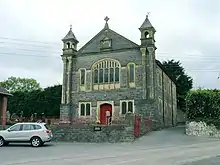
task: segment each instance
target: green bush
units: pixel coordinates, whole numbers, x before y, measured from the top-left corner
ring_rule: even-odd
[[[187,118],[191,121],[203,121],[208,123],[206,124],[209,124],[220,125],[220,122],[218,121],[220,118],[220,91],[218,90],[204,90],[198,89],[200,90],[194,90],[189,92],[186,98],[186,106]]]

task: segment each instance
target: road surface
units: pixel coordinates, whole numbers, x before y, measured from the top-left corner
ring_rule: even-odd
[[[0,164],[3,165],[58,165],[126,165],[161,165],[159,164],[168,165],[207,165],[213,163],[213,165],[220,165],[220,157],[218,156],[220,149],[220,141],[217,139],[212,139],[201,137],[192,137],[184,135],[183,128],[179,127],[150,133],[133,143],[123,143],[117,144],[101,143],[97,144],[73,143],[52,143],[40,148],[33,148],[28,145],[13,145],[0,148]]]

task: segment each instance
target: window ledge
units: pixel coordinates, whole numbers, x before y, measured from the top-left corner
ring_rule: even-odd
[[[135,88],[136,87],[135,82],[130,82],[129,85],[130,88]]]
[[[93,85],[93,89],[96,90],[106,90],[119,89],[120,87],[120,83],[113,83],[111,84],[97,84]]]

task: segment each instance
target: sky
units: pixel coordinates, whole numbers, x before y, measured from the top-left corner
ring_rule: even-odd
[[[108,22],[111,29],[140,45],[140,32],[138,29],[143,22],[148,12],[150,21],[157,31],[155,36],[157,49],[156,54],[156,58],[160,60],[180,60],[188,75],[193,78],[195,88],[220,88],[220,79],[217,78],[220,74],[220,1],[218,0],[129,0],[55,0],[0,0],[0,81],[6,80],[10,76],[30,78],[34,78],[44,87],[50,86],[62,83],[62,61],[60,56],[62,52],[62,39],[67,33],[71,24],[74,33],[79,41],[78,48],[82,47],[86,43],[103,28],[105,23],[104,19],[107,15],[110,19]]]

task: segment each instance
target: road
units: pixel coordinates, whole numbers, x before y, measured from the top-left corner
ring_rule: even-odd
[[[153,165],[157,165],[161,164],[166,165],[207,165],[213,163],[213,165],[220,165],[220,157],[218,156],[220,149],[220,141],[217,139],[212,139],[201,137],[192,137],[184,135],[183,128],[179,127],[150,133],[143,137],[133,143],[123,143],[117,144],[101,143],[97,144],[73,143],[52,143],[40,148],[33,148],[28,145],[13,145],[0,148],[0,164],[3,165],[58,165],[97,165],[144,165],[148,164]]]

